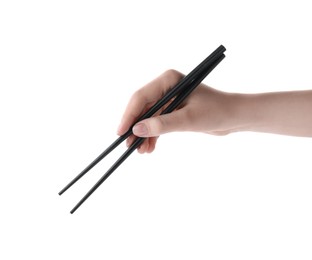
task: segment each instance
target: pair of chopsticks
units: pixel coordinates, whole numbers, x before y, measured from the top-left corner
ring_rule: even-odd
[[[163,110],[161,114],[166,114],[175,110],[203,80],[224,58],[225,47],[221,45],[213,52],[185,77],[174,87],[168,92],[153,106],[134,123],[127,132],[118,138],[103,152],[69,183],[59,192],[60,196],[97,164],[99,162],[132,134],[132,127],[138,122],[144,119],[152,117],[157,111],[173,99],[173,101]],[[75,212],[104,181],[128,158],[132,152],[142,144],[145,138],[137,138],[133,143],[108,170],[77,204],[70,212],[71,214]]]

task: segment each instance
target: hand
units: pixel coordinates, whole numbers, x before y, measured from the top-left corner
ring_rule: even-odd
[[[156,115],[151,118],[143,120],[135,125],[133,129],[134,136],[130,136],[127,141],[128,147],[135,140],[135,136],[144,137],[148,137],[138,149],[139,153],[152,152],[155,148],[157,138],[162,134],[177,131],[188,131],[203,132],[218,135],[225,135],[231,131],[231,122],[230,118],[232,113],[231,104],[233,103],[231,98],[232,94],[219,91],[201,84],[193,92],[180,106],[180,107],[171,113],[163,115],[159,115],[161,111]],[[183,78],[183,74],[174,70],[168,70],[157,78],[145,86],[134,93],[129,102],[122,118],[118,131],[119,136],[124,134],[134,122],[162,97],[169,89],[173,87]]]

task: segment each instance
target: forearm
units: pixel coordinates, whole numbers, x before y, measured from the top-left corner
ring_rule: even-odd
[[[312,90],[308,90],[306,91],[299,91],[281,92],[257,94],[233,94],[235,102],[233,102],[234,106],[231,120],[233,124],[232,132],[237,131],[248,131],[272,133],[288,135],[312,137]]]

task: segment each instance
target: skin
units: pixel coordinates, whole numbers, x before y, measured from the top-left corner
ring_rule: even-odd
[[[231,93],[223,92],[201,84],[193,92],[179,108],[173,112],[169,114],[159,116],[160,112],[151,118],[143,120],[137,123],[133,128],[134,135],[130,136],[126,142],[129,147],[136,137],[147,137],[143,144],[137,149],[141,153],[149,153],[154,151],[157,139],[160,135],[171,132],[180,131],[186,131],[201,132],[216,135],[224,135],[235,132],[248,131],[270,133],[294,136],[312,137],[312,90],[249,94]],[[181,73],[174,70],[168,70],[158,77],[134,93],[131,98],[122,117],[120,125],[117,132],[120,135],[124,134],[138,118],[162,97],[167,91],[178,83],[185,76]]]

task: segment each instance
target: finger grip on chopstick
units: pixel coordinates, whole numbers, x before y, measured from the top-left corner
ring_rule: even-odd
[[[222,56],[224,51],[226,50],[224,46],[221,45],[205,59],[187,75],[173,88],[161,99],[144,114],[135,122],[133,124],[126,133],[118,138],[104,151],[93,161],[81,172],[70,182],[57,194],[62,195],[66,191],[80,179],[88,172],[98,163],[112,151],[121,143],[126,139],[132,134],[132,127],[138,122],[144,119],[148,118],[152,116],[162,107],[166,104],[173,98],[180,93],[194,80],[198,79],[202,73],[205,69],[212,66],[216,60],[217,60]],[[212,69],[205,75],[207,76]]]
[[[67,190],[107,155],[132,134],[132,127],[138,122],[152,116],[160,109],[170,101],[173,100],[164,110],[161,114],[169,113],[176,109],[201,82],[222,60],[226,56],[223,54],[226,49],[221,45],[186,76],[174,87],[167,92],[162,99],[161,99],[155,104],[132,125],[126,133],[118,138],[103,152],[93,161],[79,174],[59,192],[59,196]],[[86,194],[71,211],[72,214],[81,206],[102,183],[132,154],[132,152],[142,144],[145,138],[137,138],[134,142],[111,167],[99,180]]]

